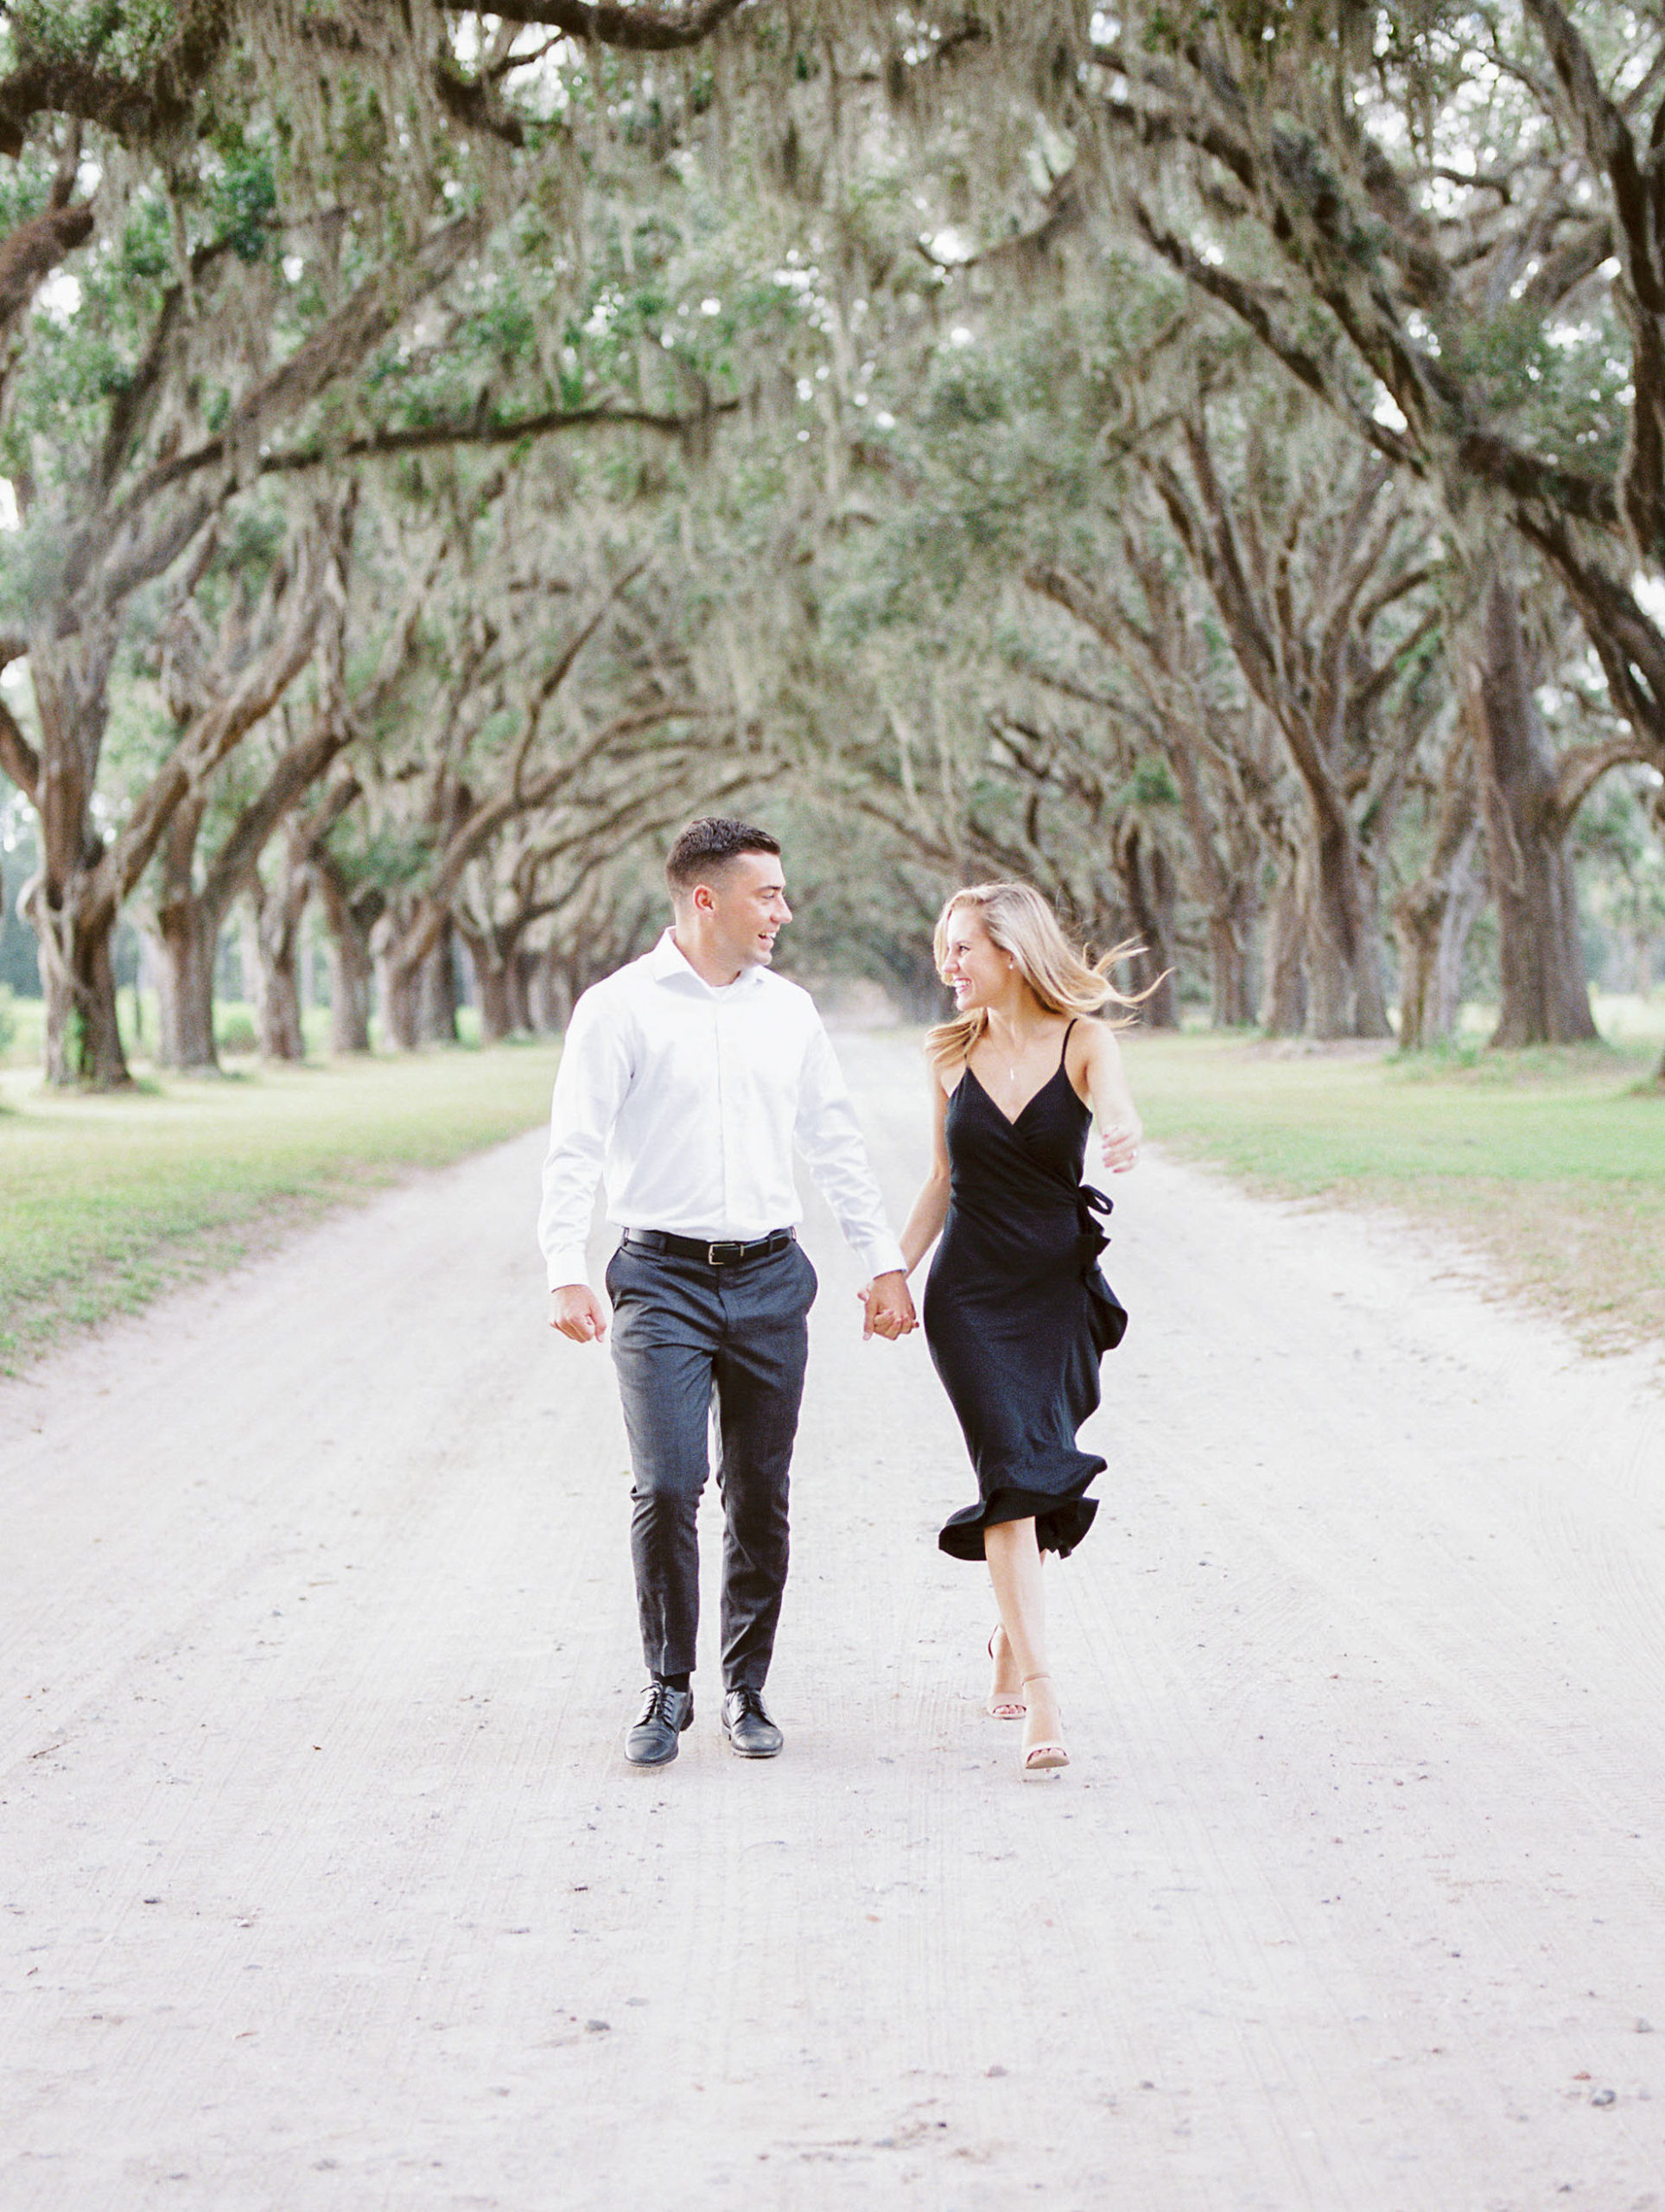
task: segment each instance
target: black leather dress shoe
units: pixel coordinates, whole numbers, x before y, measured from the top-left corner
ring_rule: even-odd
[[[775,1757],[783,1748],[784,1739],[781,1731],[768,1717],[759,1690],[742,1686],[726,1694],[722,1704],[721,1724],[734,1752],[747,1758],[760,1758]]]
[[[693,1719],[692,1689],[682,1690],[655,1680],[645,1692],[641,1708],[626,1738],[626,1758],[632,1764],[653,1765],[669,1763],[677,1756],[680,1733],[689,1727]]]

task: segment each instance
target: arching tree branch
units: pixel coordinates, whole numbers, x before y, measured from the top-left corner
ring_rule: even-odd
[[[578,41],[631,51],[674,51],[701,44],[746,3],[747,0],[700,0],[688,7],[620,4],[619,0],[509,0],[509,4],[482,10],[468,0],[441,0],[449,13],[491,14],[504,21],[550,27]]]

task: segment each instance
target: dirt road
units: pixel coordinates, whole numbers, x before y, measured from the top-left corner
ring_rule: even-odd
[[[658,1774],[626,1770],[619,1746],[637,1686],[622,1443],[607,1356],[548,1336],[531,1236],[537,1136],[397,1192],[0,1389],[1,2203],[6,2212],[826,2212],[846,2207],[1047,2212],[1450,2212],[1665,2207],[1665,1402],[1636,1363],[1579,1363],[1555,1334],[1439,1279],[1388,1227],[1270,1207],[1156,1160],[1121,1185],[1109,1273],[1134,1316],[1091,1433],[1112,1464],[1092,1538],[1052,1576],[1056,1659],[1076,1764],[1054,1783],[1019,1780],[1014,1731],[981,1715],[987,1587],[931,1543],[969,1479],[923,1346],[859,1344],[853,1267],[817,1211],[806,1233],[823,1281],[795,1489],[795,1568],[772,1692],[787,1754],[749,1765],[723,1750],[709,1666],[683,1758]],[[921,1155],[919,1077],[899,1042],[843,1044],[899,1215]]]

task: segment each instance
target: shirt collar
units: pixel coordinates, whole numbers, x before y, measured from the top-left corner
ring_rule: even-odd
[[[759,967],[744,967],[734,984],[727,987],[712,987],[698,973],[676,944],[672,927],[667,927],[648,958],[649,971],[656,982],[690,984],[710,995],[721,995],[721,989],[747,989],[755,988],[763,972]]]

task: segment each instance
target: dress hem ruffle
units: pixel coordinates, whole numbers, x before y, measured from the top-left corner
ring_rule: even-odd
[[[1014,1486],[1001,1486],[978,1504],[954,1514],[938,1533],[938,1548],[949,1556],[974,1563],[987,1557],[982,1534],[987,1526],[1033,1517],[1039,1548],[1065,1558],[1088,1532],[1098,1510],[1098,1501],[1081,1494],[1070,1495],[1028,1491]]]

